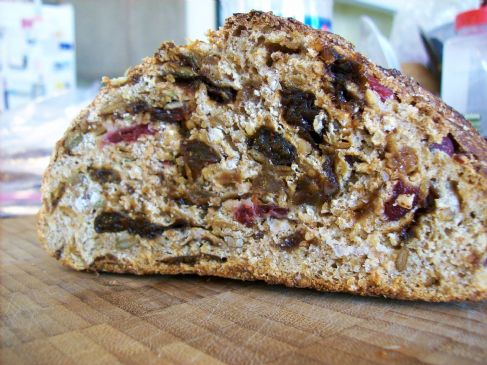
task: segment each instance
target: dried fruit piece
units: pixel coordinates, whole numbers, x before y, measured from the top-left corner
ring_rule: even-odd
[[[56,208],[60,201],[66,190],[66,183],[63,182],[62,181],[50,195],[50,210],[52,211]]]
[[[233,216],[235,220],[242,224],[247,226],[251,226],[255,221],[256,217],[256,213],[253,204],[249,203],[241,203],[234,212]]]
[[[224,257],[220,257],[215,255],[201,253],[203,254],[183,256],[168,257],[161,260],[160,261],[166,264],[174,265],[183,264],[194,265],[202,261],[209,261],[226,262],[228,258]]]
[[[234,101],[238,92],[231,87],[225,86],[219,86],[215,84],[207,78],[203,77],[202,80],[205,84],[207,88],[207,93],[209,98],[221,104],[225,104]]]
[[[439,144],[433,144],[430,146],[430,150],[433,151],[437,150],[445,153],[450,156],[452,156],[455,152],[455,148],[454,144],[452,140],[449,136],[445,136]]]
[[[157,224],[151,222],[142,217],[138,217],[133,219],[124,214],[116,212],[102,212],[95,218],[94,225],[95,231],[98,233],[111,233],[127,231],[131,234],[136,234],[143,238],[152,239],[162,234],[166,230],[184,228],[188,226],[188,222],[179,220],[168,226],[164,226]]]
[[[155,108],[151,109],[150,113],[153,120],[168,122],[180,122],[184,121],[189,117],[190,111],[185,104],[183,107],[167,109],[159,108]]]
[[[238,221],[238,222],[247,226],[251,226],[255,221],[257,217],[261,218],[270,217],[280,219],[286,218],[289,211],[289,209],[281,207],[271,204],[262,204],[250,202],[243,202],[235,209],[234,214],[234,219]]]
[[[225,170],[220,173],[216,178],[219,183],[224,186],[232,185],[240,183],[242,180],[242,175],[240,171],[238,170]]]
[[[283,180],[277,176],[274,172],[269,169],[264,168],[254,179],[252,183],[252,190],[257,193],[278,193],[285,188],[285,184]]]
[[[395,96],[394,95],[393,91],[388,88],[380,83],[377,79],[372,76],[369,75],[367,78],[370,88],[378,94],[382,102],[386,101],[387,99],[391,99]]]
[[[95,231],[98,233],[103,233],[110,232],[108,233],[119,232],[124,231],[128,229],[129,223],[129,219],[126,215],[116,212],[103,212],[98,215],[95,219],[94,224]]]
[[[290,143],[280,134],[266,127],[260,127],[257,131],[249,140],[249,146],[261,153],[271,161],[275,165],[281,165],[290,166],[296,160],[296,148]]]
[[[303,175],[297,180],[295,192],[293,196],[293,203],[298,205],[303,204],[307,204],[319,206],[328,201],[338,192],[339,188],[338,180],[334,171],[332,156],[325,155],[325,160],[323,164],[323,169],[324,177],[321,173],[314,176]]]
[[[203,189],[200,185],[194,184],[196,185],[190,186],[188,188],[188,193],[187,197],[191,203],[199,206],[203,206],[207,205],[212,197],[213,196],[211,192]]]
[[[127,111],[131,114],[133,114],[133,115],[149,111],[150,108],[146,101],[140,100],[135,102],[130,103],[127,107]]]
[[[112,169],[108,168],[90,168],[89,170],[89,174],[92,180],[97,182],[101,184],[106,183],[116,183],[120,182],[120,174],[116,171]]]
[[[186,165],[190,170],[192,179],[197,179],[200,175],[203,168],[211,164],[218,163],[221,159],[217,152],[213,148],[209,146],[205,143],[199,140],[191,140],[183,143],[181,147],[181,153]]]
[[[152,239],[162,234],[167,227],[157,224],[151,222],[143,218],[138,218],[134,219],[131,219],[127,229],[130,234],[136,234],[143,238]]]
[[[410,147],[406,146],[401,148],[400,150],[390,154],[387,157],[387,165],[392,171],[402,173],[408,174],[416,170],[418,163],[418,158],[416,153],[414,149]]]
[[[322,205],[326,201],[326,197],[323,191],[320,186],[320,180],[318,179],[303,175],[297,180],[295,192],[293,196],[293,203],[298,205],[303,204],[318,205]]]
[[[361,64],[353,60],[343,58],[341,55],[336,60],[328,66],[328,70],[332,78],[333,90],[336,102],[340,108],[342,104],[353,102],[354,105],[362,102],[363,97],[355,92],[362,91],[366,80],[364,76],[363,67]],[[352,91],[354,83],[359,90]]]
[[[140,124],[136,125],[110,132],[107,133],[103,136],[102,141],[105,144],[114,144],[122,142],[134,142],[139,139],[143,135],[151,135],[155,134],[155,130],[152,130],[148,124]]]
[[[284,110],[283,117],[288,124],[298,127],[299,135],[309,142],[318,144],[323,143],[323,137],[314,130],[313,123],[316,116],[320,113],[320,109],[315,106],[315,96],[311,93],[295,88],[284,88],[281,92],[281,102]]]
[[[254,206],[255,208],[256,215],[260,217],[267,217],[267,216],[275,218],[286,218],[289,211],[289,209],[281,207],[271,204],[259,204]]]
[[[153,120],[168,122],[180,122],[184,121],[189,117],[190,111],[186,103],[182,103],[180,107],[168,107],[171,103],[167,104],[164,108],[154,107],[149,106],[145,101],[139,101],[130,104],[126,110],[131,114],[150,113],[152,121]],[[173,104],[176,105],[180,105],[180,104]]]
[[[356,162],[357,163],[363,162],[362,158],[358,156],[352,155],[345,155],[345,160],[349,166],[353,166]]]
[[[338,180],[334,170],[335,170],[334,161],[333,157],[329,155],[324,155],[324,161],[322,165],[323,171],[325,178],[322,182],[323,189],[325,194],[329,197],[333,196],[337,192],[339,188]]]
[[[292,249],[298,247],[301,242],[305,240],[305,236],[304,235],[301,231],[297,231],[286,237],[278,243],[278,247],[284,250],[287,250]]]
[[[394,186],[391,198],[384,203],[384,213],[387,219],[391,221],[399,220],[418,204],[419,189],[416,187],[408,185],[401,180],[398,180]],[[398,203],[397,198],[401,195],[411,195],[413,196],[411,204],[411,208],[407,208],[402,206]]]

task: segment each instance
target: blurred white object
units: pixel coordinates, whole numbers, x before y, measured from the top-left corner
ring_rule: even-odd
[[[72,120],[94,97],[98,91],[99,85],[94,85],[89,89],[73,90],[51,98],[43,98],[30,103],[24,107],[7,111],[0,115],[0,216],[35,213],[40,203],[40,189],[41,176],[48,164],[49,158],[56,141],[60,139]]]
[[[399,8],[394,19],[390,37],[391,43],[396,53],[400,63],[419,63],[425,65],[428,63],[428,55],[421,39],[419,29],[421,28],[426,33],[440,26],[454,21],[456,14],[465,10],[477,7],[479,4],[479,0],[410,0],[398,2]]]
[[[1,96],[0,110],[9,109],[22,105],[40,96],[49,96],[61,91],[76,88],[76,71],[74,39],[74,8],[71,4],[55,5],[42,5],[39,0],[33,3],[6,1],[0,1],[0,85]]]
[[[219,24],[222,25],[225,19],[235,13],[239,13],[248,12],[252,10],[268,11],[272,11],[275,15],[287,17],[292,17],[314,28],[328,31],[332,28],[333,0],[237,0],[221,0],[219,3]]]
[[[185,8],[186,6],[185,18],[186,38],[192,40],[200,39],[201,40],[205,39],[208,29],[214,29],[216,24],[216,7],[215,0],[185,0]]]
[[[367,16],[361,16],[361,41],[358,48],[363,53],[375,63],[386,68],[391,68],[400,69],[400,65],[394,50],[388,40],[384,37],[371,18]]]
[[[453,38],[448,39],[444,47],[441,95],[444,101],[468,117],[483,136],[487,138],[487,5],[477,9],[459,14],[456,19],[455,26],[457,33]]]

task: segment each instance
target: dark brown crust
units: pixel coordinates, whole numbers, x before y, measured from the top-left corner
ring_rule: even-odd
[[[172,265],[162,264],[145,268],[135,267],[128,262],[117,262],[111,258],[107,260],[99,260],[92,263],[91,270],[103,272],[128,273],[139,275],[158,274],[170,275],[187,274],[196,274],[202,276],[212,276],[249,281],[263,281],[269,284],[277,284],[299,288],[310,288],[327,292],[345,292],[356,295],[365,296],[379,296],[396,299],[407,300],[424,300],[432,302],[461,301],[467,300],[474,301],[482,300],[487,298],[486,293],[479,291],[463,294],[451,292],[445,293],[432,293],[420,288],[412,290],[400,285],[386,286],[375,281],[373,274],[369,279],[366,287],[350,288],[344,282],[340,283],[332,282],[321,279],[316,279],[281,273],[277,276],[270,271],[265,269],[266,265],[262,265],[262,269],[257,268],[239,259],[232,259],[222,263],[202,260],[194,265],[182,264]]]

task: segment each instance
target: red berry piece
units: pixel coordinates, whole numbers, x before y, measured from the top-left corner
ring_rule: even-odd
[[[383,102],[388,99],[390,99],[394,97],[394,95],[393,91],[388,88],[380,83],[377,79],[372,76],[368,76],[368,81],[370,88],[374,91],[379,94],[380,97]]]
[[[103,142],[106,144],[114,144],[122,142],[135,142],[140,136],[145,135],[151,135],[156,132],[150,128],[148,124],[139,124],[137,125],[128,127],[106,133],[103,138]]]

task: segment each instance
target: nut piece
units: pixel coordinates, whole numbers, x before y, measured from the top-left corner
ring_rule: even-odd
[[[398,271],[404,271],[407,265],[408,259],[409,254],[407,249],[404,247],[400,249],[397,255],[395,262],[396,267]]]
[[[415,196],[414,194],[399,194],[396,200],[397,205],[401,207],[409,210],[412,209]]]

